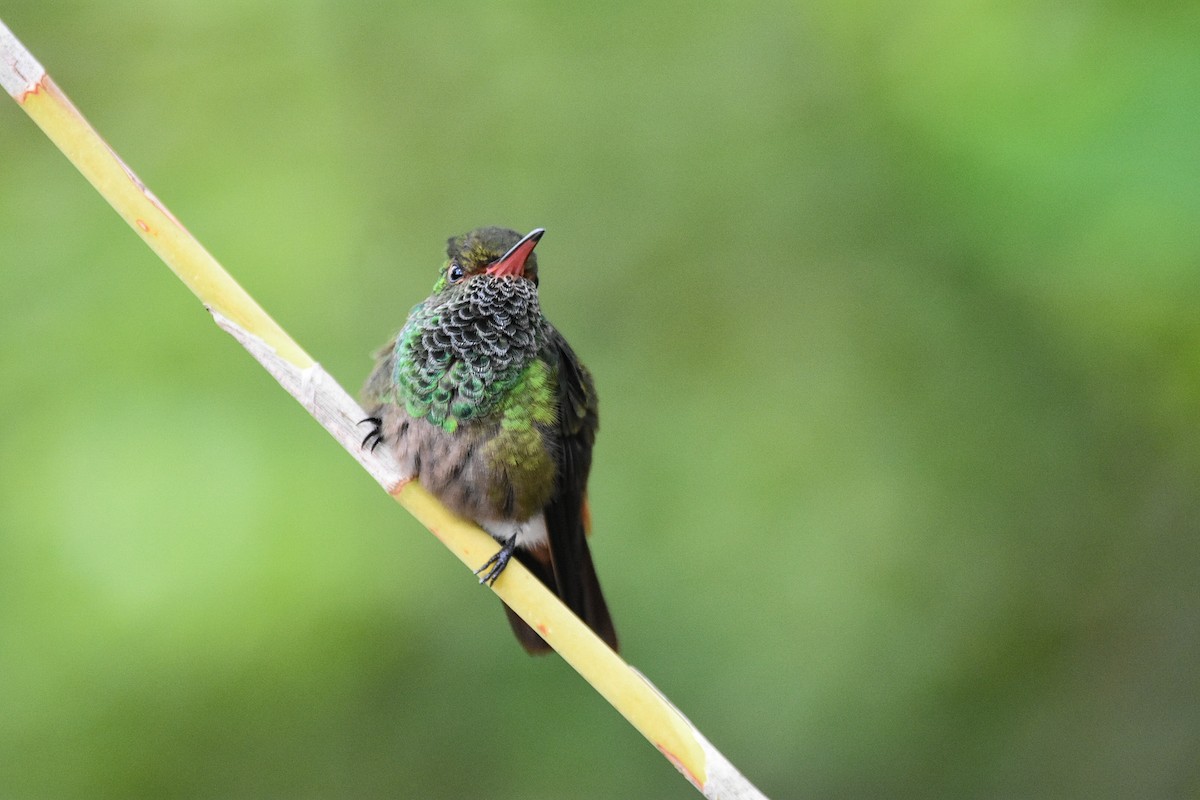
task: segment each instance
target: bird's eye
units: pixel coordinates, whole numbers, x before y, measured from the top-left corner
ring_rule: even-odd
[[[452,283],[456,283],[462,280],[465,276],[465,271],[461,265],[457,262],[451,262],[447,272],[447,278]]]

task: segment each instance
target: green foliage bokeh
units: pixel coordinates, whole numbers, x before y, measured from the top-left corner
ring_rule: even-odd
[[[361,384],[370,356],[431,286],[446,237],[484,223],[549,230],[539,249],[544,307],[594,372],[603,402],[592,494],[597,564],[629,659],[652,678],[770,797],[1182,797],[1200,794],[1200,430],[1200,187],[1197,13],[1131,4],[724,2],[640,4],[39,3],[19,0],[0,12],[115,149],[288,331],[349,389]],[[665,761],[556,658],[529,660],[511,638],[496,600],[399,508],[241,351],[13,104],[0,111],[0,737],[0,797],[694,797]]]

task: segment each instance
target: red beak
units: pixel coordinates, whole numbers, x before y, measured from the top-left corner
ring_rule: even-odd
[[[526,262],[528,258],[545,232],[544,229],[538,228],[531,232],[523,238],[501,257],[486,268],[486,273],[493,276],[504,276],[508,275],[523,276]]]

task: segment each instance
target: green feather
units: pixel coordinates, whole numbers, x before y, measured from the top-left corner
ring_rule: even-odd
[[[546,486],[554,481],[556,466],[552,455],[546,447],[541,428],[556,423],[554,398],[556,387],[548,365],[544,361],[535,360],[522,373],[500,408],[500,430],[486,445],[485,456],[507,474],[510,485],[517,490],[516,503],[519,508],[534,504],[533,496],[543,492]],[[503,497],[491,498],[496,503],[503,503]]]

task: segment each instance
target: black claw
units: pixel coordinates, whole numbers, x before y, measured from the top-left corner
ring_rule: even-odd
[[[502,543],[501,549],[484,563],[479,569],[475,570],[474,574],[485,573],[480,576],[480,584],[493,585],[497,579],[507,566],[515,551],[517,535],[515,534]]]
[[[367,448],[370,442],[369,450],[373,452],[383,440],[383,436],[381,432],[382,422],[381,417],[366,417],[358,423],[360,425],[369,423],[373,427],[364,438],[360,447]]]

